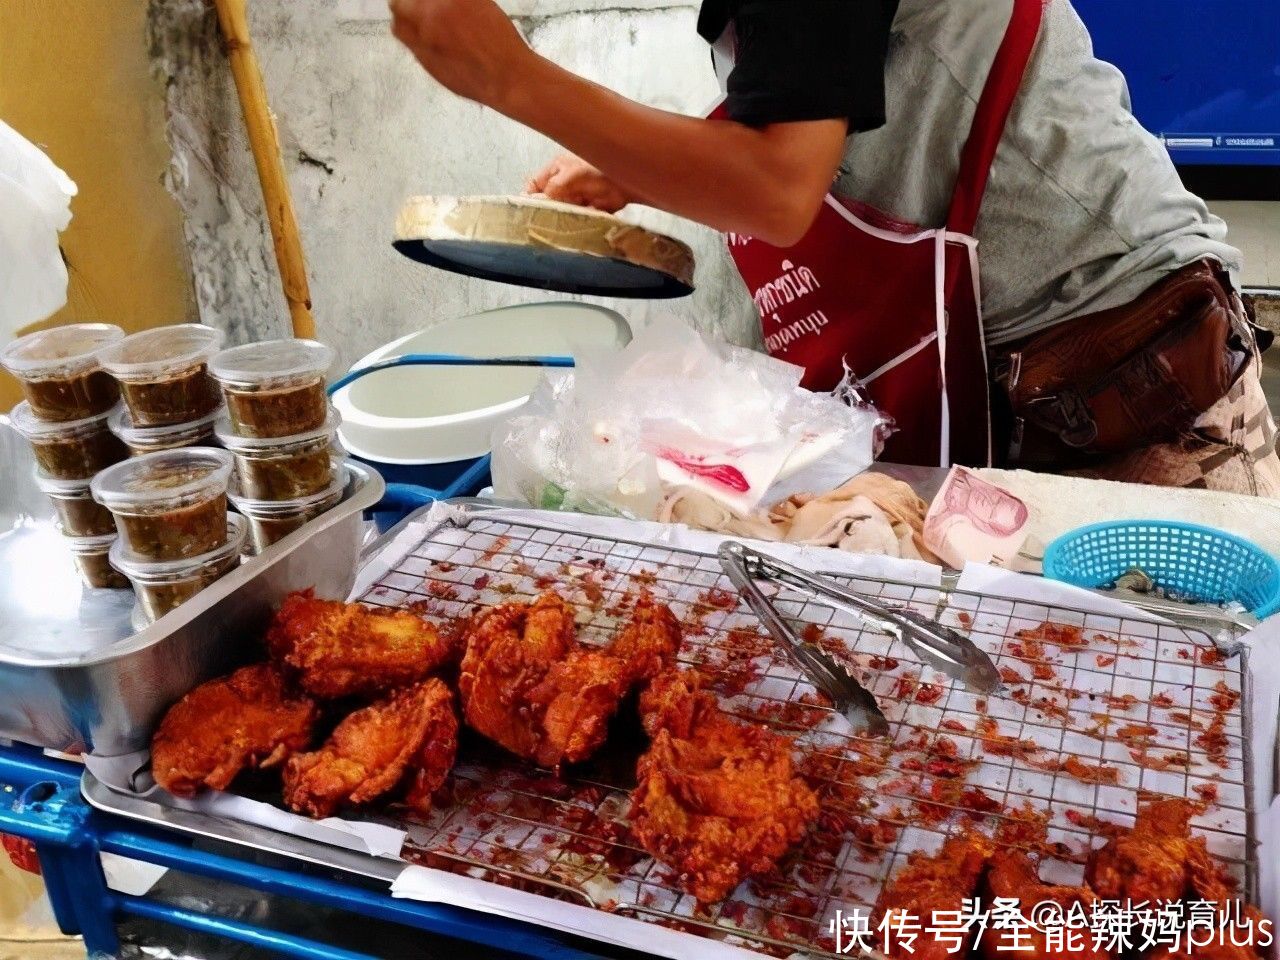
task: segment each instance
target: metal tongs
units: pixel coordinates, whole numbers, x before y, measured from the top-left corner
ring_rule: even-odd
[[[867,625],[900,640],[924,662],[963,684],[969,691],[991,695],[1003,689],[999,672],[989,656],[977,647],[969,637],[912,610],[895,608],[847,590],[832,582],[734,541],[725,541],[717,552],[726,574],[777,642],[787,650],[796,664],[854,726],[873,735],[888,734],[888,723],[870,691],[838,660],[816,644],[801,639],[756,584],[757,579],[777,582],[797,593],[855,614]]]

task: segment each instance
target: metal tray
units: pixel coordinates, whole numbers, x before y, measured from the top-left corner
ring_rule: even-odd
[[[916,792],[929,781],[894,752],[868,768],[868,745],[855,738],[816,735],[797,709],[811,688],[778,657],[742,660],[732,639],[740,630],[758,633],[759,625],[745,609],[731,603],[716,557],[697,551],[562,530],[464,504],[448,521],[430,531],[363,590],[360,600],[390,606],[419,605],[441,620],[462,620],[479,604],[529,597],[555,581],[583,611],[578,634],[587,643],[607,642],[616,627],[612,604],[638,585],[664,596],[690,628],[681,660],[742,688],[722,699],[726,710],[789,732],[833,761],[831,771],[818,773],[830,802],[844,807],[843,787],[862,783],[851,832],[838,831],[836,852],[824,846],[830,838],[817,830],[788,861],[778,877],[741,889],[709,912],[697,912],[666,869],[631,844],[626,828],[629,775],[606,755],[559,781],[498,753],[469,756],[454,770],[450,801],[421,819],[386,811],[346,814],[407,829],[402,859],[773,953],[802,949],[814,955],[834,956],[822,939],[835,910],[864,911],[913,849],[931,849],[969,821],[972,801]],[[1077,882],[1083,856],[1105,839],[1092,821],[1130,823],[1144,791],[1190,796],[1198,785],[1212,782],[1219,799],[1194,822],[1213,854],[1256,899],[1257,839],[1253,815],[1250,705],[1254,697],[1245,649],[1218,663],[1195,655],[1214,645],[1206,632],[887,580],[836,578],[852,589],[925,612],[965,628],[1004,665],[1027,675],[1029,663],[1014,642],[1017,632],[1044,621],[1071,622],[1103,635],[1103,646],[1054,651],[1060,678],[1088,695],[1059,718],[1036,703],[1011,700],[986,706],[915,663],[901,646],[818,602],[780,602],[784,616],[846,642],[856,668],[871,667],[873,688],[889,706],[894,742],[949,739],[977,763],[967,781],[999,804],[990,815],[1003,823],[1025,809],[1047,816],[1048,839],[1064,853],[1052,863],[1052,881]],[[83,786],[91,804],[124,816],[384,879],[389,861],[357,857],[261,827],[112,792],[86,773]],[[1008,732],[1046,744],[1046,760],[1076,754],[1121,771],[1116,786],[1100,786],[984,751],[974,720],[989,711]],[[1129,743],[1101,730],[1086,754],[1078,724],[1112,697],[1129,700],[1118,708],[1157,728],[1159,749],[1186,751],[1186,769],[1157,771],[1129,753]],[[1221,680],[1241,695],[1225,717],[1226,757],[1215,767],[1196,744],[1190,711],[1185,724],[1158,697],[1181,686],[1198,716]],[[1065,690],[1028,677],[1030,698],[1063,696]],[[855,828],[862,819],[892,826],[892,836],[862,835]],[[911,812],[920,801],[946,815],[932,823]],[[367,552],[375,553],[397,534],[395,530]]]
[[[84,589],[54,526],[52,508],[35,486],[29,448],[0,416],[0,456],[5,464],[5,483],[0,486],[0,620],[0,737],[68,753],[90,752],[109,758],[146,748],[153,725],[168,706],[198,683],[222,673],[246,657],[273,609],[292,590],[313,586],[321,595],[345,597],[353,585],[364,531],[362,513],[380,500],[386,486],[379,474],[355,463],[348,464],[350,481],[341,504],[271,547],[156,622],[135,633],[131,625],[132,591]]]

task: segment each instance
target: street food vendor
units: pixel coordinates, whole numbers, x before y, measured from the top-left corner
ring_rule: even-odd
[[[806,386],[830,390],[850,368],[900,427],[885,458],[927,464],[993,462],[1140,482],[1280,496],[1275,428],[1259,383],[1259,339],[1230,277],[1241,263],[1221,221],[1184,187],[1166,151],[1131,115],[1125,80],[1115,68],[1094,58],[1087,30],[1068,0],[704,0],[698,22],[727,95],[707,119],[682,116],[638,104],[557,66],[532,51],[494,0],[391,0],[395,34],[441,84],[547,135],[571,151],[532,177],[528,191],[612,212],[634,201],[720,229],[761,313],[763,343],[771,353],[804,367]]]

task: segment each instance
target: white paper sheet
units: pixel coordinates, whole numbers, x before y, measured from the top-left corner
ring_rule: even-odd
[[[115,854],[102,852],[100,858],[105,878],[110,889],[128,896],[140,897],[145,896],[164,875],[169,872],[169,868],[126,858]]]
[[[689,935],[654,924],[579,905],[550,900],[543,896],[511,889],[485,881],[418,866],[409,866],[393,882],[391,892],[394,897],[432,903],[461,904],[481,912],[528,922],[613,945],[639,950],[673,960],[696,957],[700,960],[759,960],[759,952],[701,937],[691,942]]]

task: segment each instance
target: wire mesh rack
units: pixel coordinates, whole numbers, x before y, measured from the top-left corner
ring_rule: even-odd
[[[996,661],[1010,693],[1001,697],[977,697],[914,659],[901,643],[818,601],[774,597],[775,606],[806,636],[847,661],[876,695],[891,726],[888,739],[855,736],[741,605],[713,555],[498,520],[479,514],[438,527],[359,598],[368,604],[412,607],[458,629],[479,609],[556,589],[578,607],[579,638],[587,644],[607,644],[642,591],[666,601],[686,628],[680,663],[707,673],[726,711],[793,737],[802,770],[822,801],[818,827],[772,874],[747,881],[722,903],[701,906],[681,890],[678,876],[633,843],[627,826],[629,795],[643,738],[623,730],[591,762],[558,778],[476,745],[452,774],[451,795],[426,818],[409,822],[405,858],[783,955],[799,947],[834,957],[830,931],[834,916],[869,910],[885,884],[913,851],[935,851],[949,835],[976,828],[1040,854],[1047,882],[1079,882],[1088,852],[1131,823],[1140,803],[1165,794],[1195,800],[1194,827],[1219,863],[1252,895],[1256,869],[1248,788],[1247,652],[1226,657],[1205,633],[1175,626],[888,581],[835,577],[848,588],[923,612],[968,632]]]

